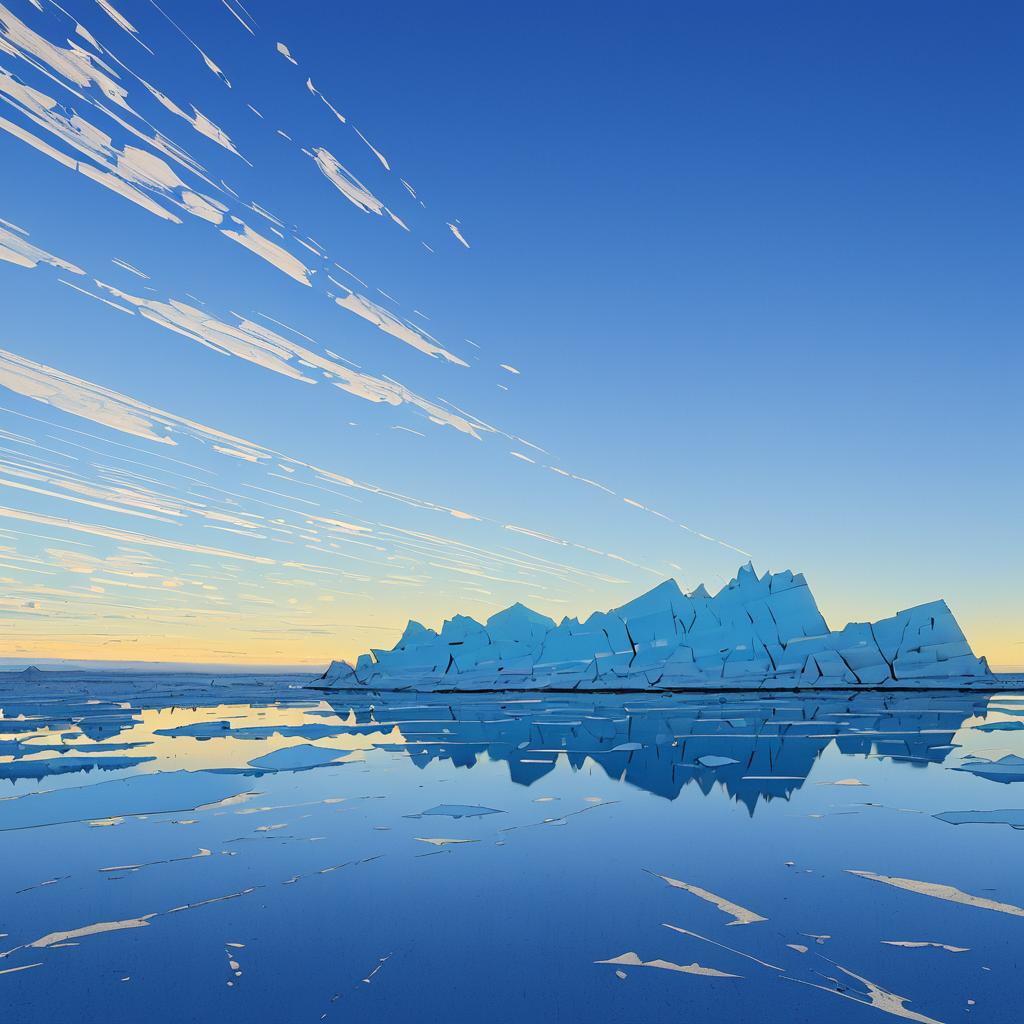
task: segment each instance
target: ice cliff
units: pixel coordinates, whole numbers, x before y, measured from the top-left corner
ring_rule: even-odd
[[[439,633],[411,620],[394,648],[361,655],[354,666],[336,660],[323,676],[320,685],[331,688],[397,690],[651,690],[978,685],[992,677],[984,658],[976,658],[944,600],[917,606],[873,623],[854,623],[830,632],[803,575],[785,571],[759,577],[749,562],[713,597],[703,585],[686,595],[671,578],[619,608],[591,614],[585,621],[567,617],[558,623],[518,603],[489,617],[484,624],[462,614],[445,621]]]

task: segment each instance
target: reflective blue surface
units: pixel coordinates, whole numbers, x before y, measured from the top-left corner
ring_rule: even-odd
[[[1017,1022],[1024,997],[1020,952],[1024,930],[1024,696],[909,694],[614,696],[345,696],[243,683],[229,688],[147,683],[0,691],[0,885],[0,995],[7,1019],[20,1022],[253,1021],[869,1021],[875,1019]]]

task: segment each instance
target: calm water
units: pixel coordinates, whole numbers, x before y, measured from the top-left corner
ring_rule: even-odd
[[[1018,1023],[1024,1019],[1024,696],[897,695],[489,698],[340,696],[241,686],[202,695],[151,685],[113,688],[98,698],[50,689],[0,695],[0,1005],[11,1022],[349,1021],[867,1022],[884,1019]]]

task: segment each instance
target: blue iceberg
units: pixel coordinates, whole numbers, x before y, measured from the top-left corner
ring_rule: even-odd
[[[749,562],[713,597],[703,585],[686,594],[672,578],[620,607],[579,619],[566,617],[559,623],[518,603],[481,622],[460,614],[444,622],[439,632],[411,620],[394,648],[361,654],[355,665],[334,661],[317,683],[320,688],[429,691],[515,690],[588,691],[877,688],[992,687],[996,682],[984,658],[976,657],[945,601],[940,600],[910,608],[874,623],[852,623],[839,630],[829,630],[803,575],[787,571],[759,576]]]

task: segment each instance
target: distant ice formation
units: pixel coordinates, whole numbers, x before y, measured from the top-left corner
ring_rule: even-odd
[[[986,685],[993,677],[984,658],[976,658],[948,606],[941,600],[914,607],[873,623],[854,623],[830,632],[803,575],[786,571],[758,576],[749,561],[714,597],[702,585],[685,595],[672,578],[616,609],[591,614],[584,622],[568,617],[558,623],[518,603],[480,623],[462,614],[445,621],[439,633],[411,620],[395,648],[361,655],[354,666],[335,660],[320,681],[328,688],[398,690],[652,690]]]

